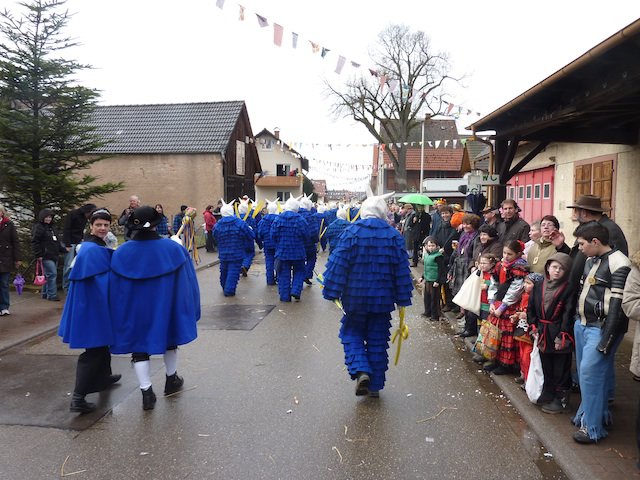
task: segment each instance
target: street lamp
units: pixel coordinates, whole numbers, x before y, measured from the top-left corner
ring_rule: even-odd
[[[426,117],[423,117],[422,122],[421,146],[420,172],[420,178],[419,193],[422,194],[423,188],[423,178],[424,170],[423,172],[424,158],[424,139],[425,123]]]

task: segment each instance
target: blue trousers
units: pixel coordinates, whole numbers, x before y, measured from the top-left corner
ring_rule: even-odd
[[[314,244],[313,248],[306,248],[305,251],[306,255],[305,274],[305,279],[312,279],[314,276],[314,271],[316,263],[317,258],[316,245]]]
[[[345,356],[345,364],[352,379],[356,379],[358,372],[366,372],[370,378],[369,390],[378,391],[384,388],[388,366],[388,349],[390,337],[391,319],[391,313],[364,313],[362,314],[348,314],[342,317],[339,337],[343,345]]]
[[[248,270],[249,270],[252,264],[252,262],[255,256],[255,251],[252,246],[252,250],[245,252],[245,256],[242,260],[242,267],[244,267]]]
[[[0,272],[0,310],[9,309],[10,303],[9,285],[10,273],[8,272]]]
[[[236,260],[228,261],[220,260],[220,283],[225,295],[235,295],[240,275],[240,271],[242,264],[242,260]]]
[[[612,423],[611,413],[608,407],[608,399],[613,397],[615,389],[615,371],[614,364],[615,354],[623,336],[620,335],[607,355],[602,354],[596,348],[601,339],[601,329],[597,327],[583,326],[578,318],[574,325],[574,331],[576,347],[576,359],[581,395],[581,403],[573,420],[575,426],[586,427],[590,438],[596,440],[606,437],[608,433],[603,425]]]
[[[265,248],[264,251],[265,260],[266,276],[266,281],[268,285],[275,285],[275,269],[274,264],[275,258],[275,249],[269,249]]]
[[[42,287],[41,294],[43,298],[52,299],[57,297],[57,261],[51,260],[43,259],[43,266],[46,279],[47,283]]]
[[[292,295],[299,297],[301,294],[305,277],[305,260],[278,260],[278,290],[281,301],[289,302]]]
[[[63,271],[63,288],[66,292],[68,290],[70,281],[69,280],[69,275],[71,268],[71,264],[76,254],[76,250],[77,244],[71,244],[71,250],[66,253],[64,258]]]

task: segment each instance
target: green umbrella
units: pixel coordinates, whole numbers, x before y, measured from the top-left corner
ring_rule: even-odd
[[[413,193],[402,196],[397,202],[403,203],[407,203],[423,205],[433,205],[434,203],[428,196],[421,194],[416,193]]]

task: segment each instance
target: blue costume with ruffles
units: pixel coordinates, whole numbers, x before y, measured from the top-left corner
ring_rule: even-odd
[[[258,224],[257,231],[257,238],[263,243],[266,271],[266,281],[268,285],[275,285],[275,272],[274,268],[275,252],[275,245],[271,237],[270,231],[272,223],[279,216],[276,214],[268,214],[263,216]]]
[[[329,300],[340,299],[345,313],[339,335],[344,348],[346,365],[353,380],[361,372],[367,373],[371,380],[369,389],[374,392],[383,389],[385,382],[385,373],[388,368],[388,344],[390,337],[391,313],[398,306],[410,306],[413,286],[409,267],[409,263],[402,236],[384,220],[377,218],[365,218],[347,227],[329,257],[324,277],[323,297]]]
[[[74,265],[69,274],[70,285],[64,307],[58,333],[64,343],[69,344],[70,348],[90,348],[106,346],[114,343],[113,329],[109,309],[102,306],[96,308],[100,303],[100,299],[105,299],[109,289],[109,275],[112,250],[91,242],[83,242],[78,250]],[[93,299],[96,303],[88,300]]]
[[[255,237],[253,230],[242,220],[234,216],[224,216],[216,223],[213,233],[214,238],[218,246],[220,265],[220,283],[223,289],[225,296],[231,296],[235,294],[240,275],[241,266],[248,251],[253,252],[253,244]]]
[[[200,318],[200,295],[195,270],[188,252],[185,248],[171,240],[158,237],[155,232],[145,232],[139,231],[133,240],[123,244],[112,255],[109,289],[110,305],[114,328],[115,342],[112,346],[111,351],[118,354],[133,353],[164,354],[169,347],[187,344],[197,337],[196,321]],[[143,239],[145,233],[151,238]]]
[[[317,258],[317,244],[319,240],[319,232],[321,221],[321,216],[314,211],[315,209],[308,210],[300,207],[299,213],[306,221],[308,225],[308,235],[304,243],[306,261],[305,262],[305,279],[313,279],[315,266]]]
[[[342,233],[351,223],[346,220],[340,218],[336,218],[327,228],[326,232],[324,236],[328,240],[330,252],[334,250],[338,242],[338,239]]]
[[[300,298],[305,277],[305,260],[306,256],[304,244],[308,241],[309,226],[301,215],[292,211],[284,211],[272,222],[271,231],[271,237],[275,245],[276,270],[278,277],[278,289],[281,302],[289,302],[292,296]]]
[[[240,219],[251,229],[254,234],[254,239],[258,245],[259,248],[262,248],[262,243],[256,238],[257,223],[252,215],[253,209],[249,214],[245,220],[244,215],[240,214]],[[242,266],[247,270],[249,270],[252,264],[253,260],[255,256],[255,250],[253,247],[253,240],[251,246],[246,249],[242,262]]]

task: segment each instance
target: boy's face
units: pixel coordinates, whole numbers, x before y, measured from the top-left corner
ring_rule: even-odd
[[[525,279],[524,284],[524,289],[526,293],[531,293],[532,290],[534,286],[534,283],[529,279]]]
[[[580,237],[577,239],[579,250],[587,257],[592,257],[597,255],[598,248],[595,244],[596,240],[589,241],[584,238]]]
[[[106,220],[102,219],[96,219],[91,225],[90,230],[91,234],[104,240],[110,229],[110,222]]]
[[[483,272],[487,272],[491,270],[495,265],[491,260],[484,258],[480,258],[478,265],[480,270]]]
[[[438,250],[438,247],[436,243],[429,241],[428,241],[426,245],[426,248],[427,252],[432,253]]]
[[[557,280],[563,277],[565,272],[564,266],[560,263],[556,261],[552,261],[547,268],[547,272],[551,281]]]

